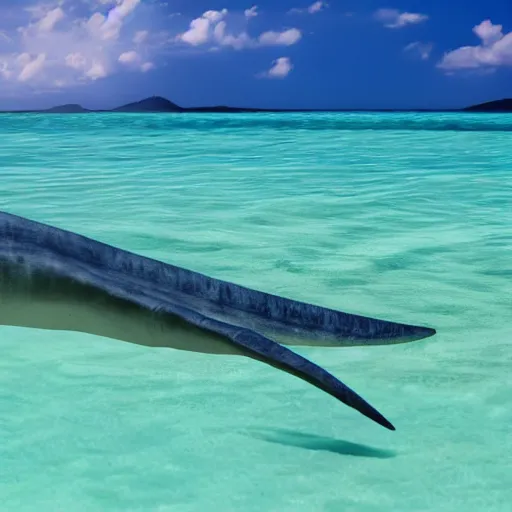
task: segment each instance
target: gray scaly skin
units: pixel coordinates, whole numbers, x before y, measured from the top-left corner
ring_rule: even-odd
[[[349,314],[264,293],[134,254],[76,234],[0,211],[0,324],[44,329],[78,331],[152,347],[165,347],[214,354],[235,354],[252,358],[294,375],[324,391],[388,429],[394,430],[394,426],[361,397],[326,371],[282,345],[330,346],[383,345],[408,342],[435,335],[434,329],[385,321]]]

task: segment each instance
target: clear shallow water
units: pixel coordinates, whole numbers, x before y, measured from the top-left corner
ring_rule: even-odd
[[[135,252],[263,290],[356,313],[433,326],[439,335],[410,345],[346,349],[300,348],[300,352],[323,366],[364,396],[396,425],[397,432],[388,432],[304,382],[253,361],[139,347],[85,335],[0,327],[0,501],[3,510],[258,511],[508,511],[512,498],[512,155],[512,116],[437,114],[177,115],[0,116],[0,209],[78,232]]]

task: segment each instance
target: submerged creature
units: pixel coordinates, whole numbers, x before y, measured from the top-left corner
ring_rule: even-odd
[[[0,325],[20,326],[42,329],[77,331],[151,347],[164,347],[213,354],[237,354],[255,359],[303,379],[390,430],[394,430],[394,426],[355,392],[326,371],[283,345],[330,346],[383,345],[413,341],[435,335],[434,329],[384,321],[345,313],[260,292],[122,250],[77,234],[6,213],[0,212]]]

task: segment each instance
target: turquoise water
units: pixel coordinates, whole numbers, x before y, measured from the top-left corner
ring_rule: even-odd
[[[262,290],[355,313],[436,327],[439,335],[413,344],[363,348],[298,348],[299,352],[325,367],[365,397],[395,424],[397,432],[387,431],[304,382],[254,361],[140,347],[81,334],[0,327],[0,509],[7,511],[245,511],[249,512],[450,511],[508,511],[512,500],[512,116],[440,114],[138,115],[0,115],[0,209],[78,232],[145,255]]]

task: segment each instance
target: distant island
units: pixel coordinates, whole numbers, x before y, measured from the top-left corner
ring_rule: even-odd
[[[318,112],[322,110],[294,109],[264,109],[221,106],[201,107],[182,107],[165,98],[158,96],[154,96],[109,110],[95,110],[87,109],[78,104],[67,104],[41,110],[0,111],[0,113],[44,113],[67,114],[79,114],[104,112],[123,113],[241,113],[264,112],[274,112],[278,113],[289,112]],[[512,98],[487,102],[461,109],[447,110],[441,110],[445,112],[512,112]],[[420,109],[415,110],[385,109],[339,109],[330,111],[349,112],[363,111],[384,112],[433,112],[436,110]]]
[[[250,108],[242,108],[222,106],[185,108],[178,105],[165,98],[158,96],[153,96],[137,102],[130,103],[110,110],[97,110],[87,109],[78,104],[67,104],[53,107],[48,109],[36,110],[3,111],[0,113],[44,113],[67,114],[98,113],[104,112],[121,113],[190,113],[213,112],[227,113],[250,112],[282,112],[283,110],[262,109]]]
[[[512,97],[507,99],[497,100],[484,103],[468,107],[463,110],[473,112],[512,112]]]

